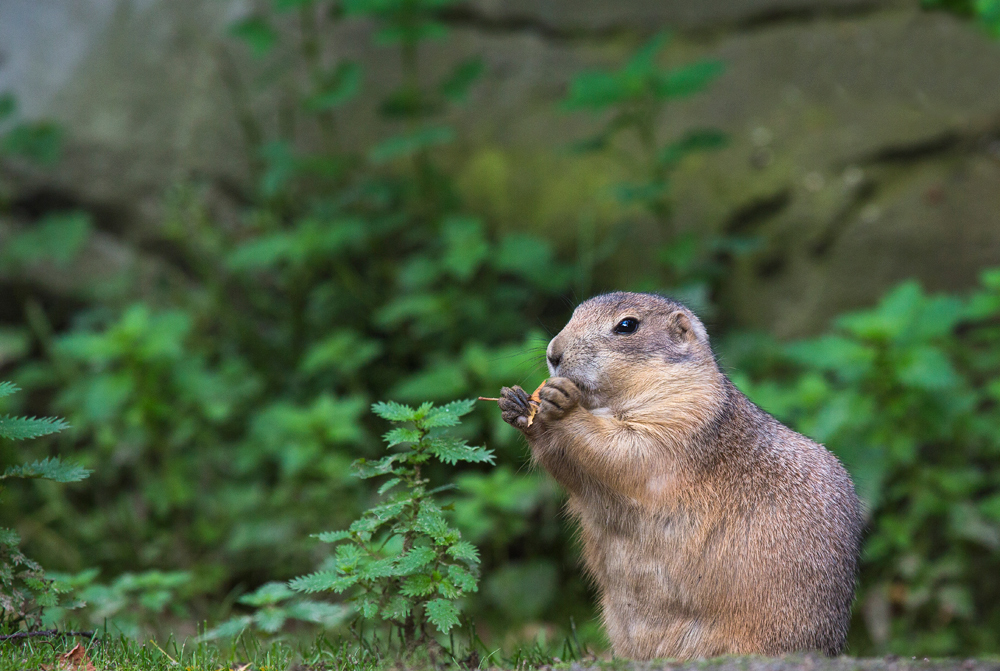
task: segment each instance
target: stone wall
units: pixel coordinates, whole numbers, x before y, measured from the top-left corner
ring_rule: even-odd
[[[678,33],[663,60],[676,65],[700,57],[721,58],[728,70],[709,90],[673,108],[665,121],[667,133],[706,123],[730,133],[729,149],[688,162],[676,184],[678,226],[704,226],[766,237],[768,246],[739,262],[721,297],[741,320],[787,337],[816,332],[838,311],[873,302],[889,285],[915,275],[931,289],[961,289],[974,283],[979,269],[1000,263],[1000,44],[951,15],[921,12],[914,0],[474,0],[451,12],[452,40],[426,52],[431,72],[466,54],[483,53],[488,69],[460,119],[475,150],[460,158],[467,194],[502,219],[530,219],[554,231],[591,214],[611,217],[596,188],[615,171],[605,165],[559,163],[557,148],[583,135],[593,120],[554,109],[571,76],[582,68],[619,63],[641,39],[666,26]],[[173,184],[195,180],[222,202],[236,200],[246,185],[245,149],[226,84],[227,68],[256,68],[225,33],[225,27],[250,9],[239,0],[5,0],[0,3],[0,90],[14,90],[26,115],[55,118],[68,129],[68,155],[53,173],[39,174],[15,165],[3,168],[24,198],[69,203],[95,211],[101,232],[89,261],[99,269],[131,261],[142,237],[162,216],[163,193]],[[393,71],[390,52],[370,45],[365,25],[345,25],[336,42],[341,53],[364,59],[371,78],[365,97],[343,121],[357,143],[374,137],[373,102]],[[253,104],[267,112],[265,96]]]

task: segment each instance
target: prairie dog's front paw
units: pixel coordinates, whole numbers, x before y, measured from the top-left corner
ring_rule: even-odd
[[[521,431],[526,432],[531,424],[537,409],[528,394],[519,386],[515,385],[514,387],[503,387],[498,403],[504,421]]]
[[[569,378],[557,377],[550,378],[538,392],[540,401],[540,407],[538,413],[538,419],[545,421],[552,421],[560,419],[579,404],[581,396],[579,388]]]

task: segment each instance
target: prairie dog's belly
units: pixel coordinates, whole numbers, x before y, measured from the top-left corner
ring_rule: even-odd
[[[723,601],[732,587],[732,568],[715,559],[713,530],[693,515],[653,516],[634,510],[616,510],[611,505],[581,510],[578,500],[573,507],[580,517],[586,567],[600,587],[603,618],[610,638],[618,654],[645,658],[662,656],[681,657],[704,654],[718,637],[720,597]]]

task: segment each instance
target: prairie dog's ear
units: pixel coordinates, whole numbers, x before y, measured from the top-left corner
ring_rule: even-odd
[[[668,329],[672,337],[678,342],[693,343],[699,340],[699,328],[700,324],[696,326],[685,312],[678,310],[669,315],[667,319]]]

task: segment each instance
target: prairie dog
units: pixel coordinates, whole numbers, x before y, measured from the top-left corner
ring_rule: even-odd
[[[603,621],[616,655],[635,659],[707,657],[726,654],[776,655],[797,650],[819,650],[834,656],[844,648],[854,594],[863,518],[850,476],[835,456],[822,446],[788,428],[750,402],[718,367],[702,322],[685,306],[658,295],[617,292],[595,297],[578,306],[567,326],[548,344],[547,357],[551,377],[539,391],[539,407],[531,422],[530,399],[520,387],[502,389],[500,403],[504,419],[525,434],[534,457],[569,493],[568,509],[580,524],[585,568],[599,590]]]

